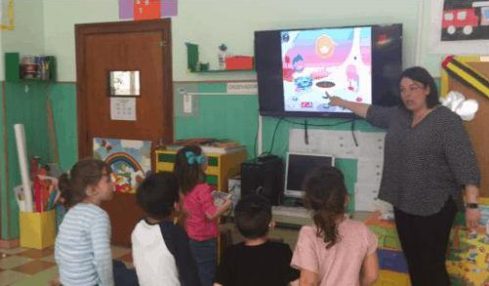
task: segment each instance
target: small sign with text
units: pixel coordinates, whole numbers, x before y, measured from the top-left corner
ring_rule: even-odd
[[[257,87],[257,82],[234,82],[232,83],[227,83],[227,94],[250,95],[257,95],[258,92]]]

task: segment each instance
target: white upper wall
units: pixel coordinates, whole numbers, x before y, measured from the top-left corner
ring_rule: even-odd
[[[0,31],[0,46],[1,58],[0,62],[1,66],[0,80],[5,80],[4,65],[4,52],[19,52],[21,56],[28,55],[39,55],[44,53],[44,26],[43,22],[44,18],[42,1],[36,0],[14,0],[14,22],[15,28],[11,31]],[[6,4],[1,6],[6,8]],[[2,2],[7,2],[7,0],[3,0]]]
[[[286,28],[320,27],[365,24],[379,24],[404,23],[404,52],[404,62],[407,67],[414,64],[414,52],[417,33],[417,11],[419,1],[391,0],[343,0],[339,1],[327,0],[310,0],[306,1],[288,0],[249,0],[245,1],[237,0],[209,0],[205,1],[193,0],[179,1],[179,15],[173,21],[173,44],[174,76],[175,80],[207,78],[202,75],[190,76],[186,71],[186,53],[184,42],[188,41],[199,44],[199,50],[203,62],[209,61],[212,66],[216,67],[217,63],[218,45],[224,42],[228,47],[228,52],[236,54],[253,55],[253,39],[255,30],[268,30]],[[229,77],[229,73],[221,76]]]
[[[4,56],[3,44],[2,37],[0,34],[0,81],[4,81],[5,80],[5,76],[4,69],[5,71],[4,64]]]
[[[418,64],[425,65],[434,75],[438,75],[439,58],[428,54],[425,43],[416,44],[419,36],[425,42],[424,33],[418,33],[418,23],[430,23],[425,17],[429,17],[429,5],[420,6],[423,0],[343,0],[339,1],[327,0],[309,0],[305,1],[285,0],[178,0],[178,15],[172,18],[173,66],[173,77],[175,81],[196,80],[255,79],[254,73],[191,74],[187,72],[187,63],[185,42],[192,42],[199,45],[200,58],[202,62],[210,62],[212,68],[217,66],[218,44],[225,43],[228,47],[228,53],[246,55],[253,55],[253,34],[255,30],[264,30],[284,28],[319,27],[364,24],[379,24],[400,23],[404,25],[403,61],[405,67],[414,65],[418,57]],[[15,0],[17,22],[24,21],[26,27],[39,22],[37,17],[44,16],[40,27],[33,27],[37,31],[44,31],[40,41],[44,43],[44,53],[58,57],[58,81],[76,81],[74,25],[80,23],[107,22],[118,21],[118,0]],[[22,29],[23,34],[12,38],[3,38],[4,46],[19,46],[18,51],[30,46],[21,45],[23,39],[39,38],[39,33]],[[26,7],[25,3],[30,3],[38,11],[34,18],[23,17],[19,19],[21,14],[28,13],[22,10],[34,10]],[[416,50],[421,48],[421,54],[416,58]],[[418,18],[420,11],[423,17]]]
[[[57,73],[58,81],[76,81],[75,32],[75,24],[102,22],[110,22],[119,21],[118,14],[118,0],[42,0],[44,7],[45,49],[46,53],[52,55],[56,56],[58,69]]]
[[[3,53],[4,52],[19,52],[21,56],[26,55],[39,55],[44,53],[44,25],[43,2],[38,0],[14,0],[14,22],[15,28],[11,31],[1,31]],[[8,0],[2,0],[6,2]]]

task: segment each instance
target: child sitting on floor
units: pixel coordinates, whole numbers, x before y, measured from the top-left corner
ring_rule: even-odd
[[[269,241],[268,236],[269,229],[273,226],[272,217],[271,206],[268,200],[258,195],[248,195],[239,201],[235,208],[235,219],[236,225],[239,231],[244,238],[244,242],[229,247],[225,252],[217,271],[214,286],[254,286],[258,285],[277,286],[285,286],[299,277],[299,271],[290,267],[292,252],[290,248],[287,244]]]
[[[300,278],[300,285],[357,285],[368,286],[374,283],[378,274],[378,263],[376,251],[377,245],[377,238],[363,222],[350,220],[345,214],[345,207],[347,203],[347,193],[343,175],[339,170],[333,167],[321,167],[314,170],[306,180],[304,186],[305,192],[304,205],[312,211],[313,225],[303,226],[300,230],[291,265],[301,271]]]
[[[179,197],[177,178],[171,173],[163,172],[148,176],[137,189],[136,197],[139,205],[148,215],[136,225],[132,233],[132,255],[140,286],[156,285],[181,286],[199,286],[200,282],[196,266],[190,249],[188,236],[182,228],[173,223],[174,212],[178,205]]]
[[[59,268],[60,282],[64,285],[89,285],[110,286],[114,285],[110,239],[111,235],[111,227],[108,215],[99,205],[104,201],[110,200],[113,195],[113,187],[110,175],[111,171],[109,166],[103,161],[94,159],[85,159],[77,162],[69,173],[62,174],[59,179],[59,187],[69,209],[60,225],[55,244],[55,258]]]

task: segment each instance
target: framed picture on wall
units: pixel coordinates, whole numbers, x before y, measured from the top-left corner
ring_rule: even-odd
[[[140,96],[140,71],[110,71],[108,76],[110,96]]]
[[[489,1],[471,0],[462,1],[458,0],[431,0],[431,26],[431,48],[432,52],[442,54],[489,54]]]

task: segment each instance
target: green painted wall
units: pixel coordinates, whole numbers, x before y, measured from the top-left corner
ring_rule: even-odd
[[[4,111],[5,107],[4,104],[5,100],[4,91],[4,84],[3,80],[1,83],[0,96],[0,224],[1,222],[0,229],[0,238],[7,237],[7,232],[4,230],[8,224],[7,208],[8,202],[6,188],[7,190],[6,166],[7,162],[5,157],[6,153],[4,152],[5,148],[6,141],[5,128],[5,115]]]
[[[62,170],[68,170],[76,161],[78,157],[77,123],[76,96],[76,86],[72,83],[58,83],[51,85],[49,97],[52,107],[54,118],[54,122],[56,133],[57,144],[59,160],[59,165]]]
[[[216,94],[198,96],[197,111],[194,116],[184,116],[175,111],[175,138],[201,137],[214,137],[235,139],[246,145],[249,154],[253,153],[258,121],[258,106],[257,97],[252,95],[223,95],[224,84],[219,82],[202,84],[201,82],[235,80],[256,80],[255,73],[230,73],[200,74],[187,72],[184,42],[190,41],[199,44],[201,60],[215,66],[217,61],[217,46],[225,42],[229,48],[229,53],[253,55],[253,31],[269,29],[332,26],[377,23],[404,23],[404,65],[423,64],[436,76],[439,72],[439,56],[429,53],[428,33],[418,33],[419,29],[424,29],[430,21],[430,7],[422,0],[377,0],[373,1],[349,0],[335,2],[320,0],[301,1],[266,0],[233,1],[217,0],[210,1],[194,0],[179,1],[178,16],[172,18],[173,79],[177,81],[195,81],[199,92]],[[75,47],[74,24],[118,21],[118,0],[15,0],[17,29],[12,32],[3,31],[0,37],[0,52],[19,51],[22,55],[42,53],[56,56],[58,61],[58,79],[66,83],[41,84],[29,84],[30,91],[25,94],[23,83],[7,83],[4,97],[6,112],[4,116],[0,113],[0,197],[1,235],[3,239],[16,238],[18,234],[17,207],[11,192],[12,187],[20,183],[12,124],[16,122],[25,122],[29,154],[36,154],[50,161],[53,157],[47,133],[46,103],[51,102],[54,114],[61,168],[68,169],[77,159],[77,134],[75,72]],[[283,156],[288,148],[288,129],[301,127],[282,121],[278,127],[272,152]],[[268,151],[277,122],[275,118],[263,118],[263,150]],[[346,173],[348,181],[356,177],[356,160],[340,160],[336,163]],[[310,124],[335,124],[336,120],[310,120]],[[356,128],[365,131],[373,130],[365,122],[359,121]],[[349,130],[349,124],[330,128],[341,130]],[[2,128],[6,130],[7,136],[3,138]],[[308,13],[297,13],[300,8]],[[348,185],[349,190],[353,190],[353,185]],[[0,80],[4,79],[0,72]]]
[[[0,116],[0,124],[5,130],[7,135],[6,140],[0,140],[0,150],[4,150],[4,144],[6,144],[6,158],[0,158],[0,169],[1,175],[0,179],[2,192],[0,193],[2,228],[1,239],[10,239],[18,237],[19,232],[18,221],[18,209],[13,192],[13,187],[19,185],[21,181],[18,166],[18,161],[13,124],[18,123],[23,123],[25,127],[28,156],[31,157],[35,155],[40,156],[42,163],[51,163],[54,158],[53,150],[49,141],[48,130],[47,103],[51,104],[53,112],[59,156],[59,165],[64,170],[70,168],[77,159],[77,141],[75,84],[56,84],[32,82],[27,84],[21,83],[7,83],[5,85],[5,100],[6,112],[5,117],[7,122],[2,122],[4,116]],[[26,85],[29,90],[26,92]]]
[[[258,126],[257,122],[258,116],[258,104],[257,97],[253,95],[228,95],[224,94],[227,85],[221,83],[203,83],[198,86],[198,92],[207,93],[216,93],[216,95],[198,95],[195,101],[197,105],[196,109],[195,116],[178,116],[181,112],[174,110],[175,118],[175,138],[179,139],[195,137],[201,137],[226,138],[238,141],[247,147],[248,154],[252,154]],[[175,109],[179,107],[179,104],[175,104]],[[176,97],[175,101],[180,100]]]
[[[74,83],[29,84],[29,93],[25,93],[25,85],[21,83],[6,83],[7,124],[8,140],[6,140],[8,152],[7,164],[8,170],[8,185],[2,180],[2,186],[7,192],[1,192],[2,239],[16,238],[18,234],[18,212],[14,197],[9,193],[12,188],[20,183],[13,129],[13,123],[22,122],[26,124],[27,142],[29,155],[40,155],[46,163],[54,159],[47,134],[47,124],[46,105],[49,101],[53,110],[60,164],[61,169],[66,170],[72,166],[77,159],[77,128],[76,105],[76,87]],[[226,90],[226,84],[221,82],[213,83],[194,83],[197,87],[196,91],[205,95],[194,95],[195,113],[191,116],[184,116],[180,110],[181,106],[181,99],[175,97],[175,138],[204,137],[227,138],[239,141],[246,146],[249,156],[253,157],[258,126],[258,99],[256,95],[231,95],[223,94]],[[277,128],[278,118],[264,117],[262,134],[263,138],[263,152],[270,151],[274,131],[275,137],[272,153],[283,157],[288,150],[288,133],[291,128],[303,128],[304,118],[287,118],[287,121],[282,120]],[[347,181],[347,188],[351,193],[354,189],[357,173],[357,160],[338,158],[336,162],[339,168],[344,171]],[[350,123],[337,125],[346,120],[326,119],[308,119],[309,128],[317,128],[339,130],[350,130]],[[357,120],[355,129],[363,131],[379,131],[362,120]],[[315,126],[313,125],[335,125],[337,126]]]
[[[15,139],[15,135],[13,125],[17,123],[24,124],[26,135],[27,152],[29,157],[36,155],[41,157],[43,162],[50,162],[49,144],[47,134],[47,125],[46,108],[48,83],[28,83],[30,84],[16,83],[5,83],[5,91],[6,121],[4,126],[7,136],[6,140],[7,160],[7,175],[6,177],[7,183],[3,192],[2,205],[5,198],[5,203],[2,207],[2,239],[14,238],[18,236],[19,229],[18,222],[18,209],[13,192],[13,188],[21,183]],[[29,89],[26,93],[26,85]]]

